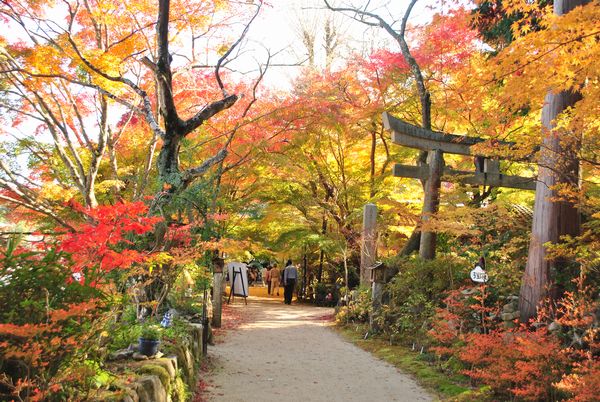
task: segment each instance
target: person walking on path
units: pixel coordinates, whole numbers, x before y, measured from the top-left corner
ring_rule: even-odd
[[[279,296],[280,276],[280,271],[277,267],[277,265],[274,265],[270,272],[271,286],[271,294],[273,294],[277,291],[277,296]]]
[[[291,305],[293,294],[295,288],[298,275],[297,269],[292,263],[291,259],[287,261],[286,266],[283,273],[284,293],[284,300],[285,304]]]

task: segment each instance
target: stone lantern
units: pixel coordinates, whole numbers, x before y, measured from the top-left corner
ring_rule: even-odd
[[[224,265],[224,259],[217,256],[215,258],[214,256],[212,260],[213,266],[213,272],[216,273],[223,273]]]
[[[384,263],[379,261],[367,268],[369,270],[370,274],[370,281],[373,283],[377,283],[384,284],[386,281],[386,267]]]

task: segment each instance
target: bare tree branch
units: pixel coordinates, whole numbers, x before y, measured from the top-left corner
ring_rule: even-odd
[[[403,17],[400,32],[396,31],[391,24],[386,21],[379,15],[363,10],[345,7],[334,7],[329,4],[328,0],[324,0],[325,5],[332,11],[339,12],[350,12],[358,15],[362,18],[353,18],[367,26],[380,26],[391,36],[396,40],[400,47],[403,56],[410,68],[416,83],[421,103],[422,127],[427,129],[431,129],[431,105],[430,94],[425,85],[423,76],[420,67],[412,55],[405,38],[406,28],[408,19],[417,0],[411,0]],[[369,18],[373,21],[365,20],[365,17]]]
[[[253,16],[247,24],[244,29],[241,35],[221,57],[218,61],[215,70],[215,76],[224,98],[229,97],[220,77],[219,71],[221,66],[226,59],[238,45],[239,45],[246,35],[252,23],[256,18],[258,16],[263,4],[263,0],[259,0],[255,14]]]
[[[183,183],[189,183],[198,177],[202,176],[208,169],[224,160],[228,153],[227,148],[222,148],[213,156],[204,161],[202,164],[195,168],[192,168],[185,171],[182,176]]]
[[[208,119],[212,117],[218,113],[233,106],[238,99],[237,95],[233,94],[226,97],[218,101],[213,102],[204,108],[182,124],[182,133],[187,134],[191,132],[201,125]]]

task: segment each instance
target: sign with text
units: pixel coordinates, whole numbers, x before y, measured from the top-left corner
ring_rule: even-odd
[[[231,293],[235,296],[248,297],[248,273],[247,265],[242,262],[227,262],[227,268],[231,289]]]
[[[472,280],[473,281],[479,283],[486,283],[488,280],[488,276],[486,272],[484,271],[480,265],[476,265],[474,269],[470,272],[470,276]]]

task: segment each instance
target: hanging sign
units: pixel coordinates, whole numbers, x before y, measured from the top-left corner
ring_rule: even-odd
[[[487,273],[481,267],[478,263],[470,273],[470,278],[471,276],[472,281],[479,283],[485,283],[488,281],[488,277]]]

